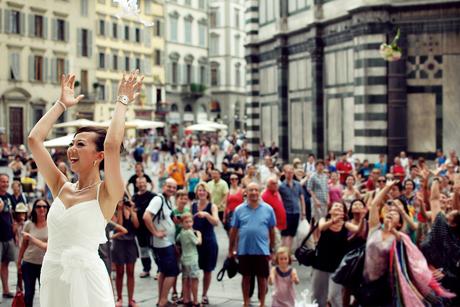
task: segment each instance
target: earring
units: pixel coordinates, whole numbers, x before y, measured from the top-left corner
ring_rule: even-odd
[[[95,168],[97,161],[97,160],[93,161],[93,165]]]

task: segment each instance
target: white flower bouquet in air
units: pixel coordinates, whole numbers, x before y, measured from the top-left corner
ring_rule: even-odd
[[[391,62],[400,60],[401,56],[402,56],[402,52],[401,48],[397,45],[397,43],[400,37],[400,30],[398,27],[397,33],[393,40],[390,44],[382,43],[380,47],[380,53],[384,60]]]
[[[318,307],[318,305],[316,302],[312,302],[311,304],[311,295],[308,289],[303,290],[300,295],[301,296],[301,300],[296,300],[295,305],[295,307]]]

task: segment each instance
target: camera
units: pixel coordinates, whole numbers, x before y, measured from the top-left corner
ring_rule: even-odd
[[[123,198],[123,205],[129,207],[131,207],[131,203],[128,196],[125,195]]]

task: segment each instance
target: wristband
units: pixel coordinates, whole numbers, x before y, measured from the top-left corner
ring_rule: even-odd
[[[55,102],[59,104],[64,108],[64,111],[67,111],[67,107],[66,106],[62,101],[58,100]]]

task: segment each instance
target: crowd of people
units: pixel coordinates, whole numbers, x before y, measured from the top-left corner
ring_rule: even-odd
[[[134,163],[134,174],[126,181],[125,194],[107,228],[110,245],[108,253],[99,253],[106,262],[107,270],[115,274],[116,306],[123,306],[123,279],[126,271],[129,305],[135,306],[134,266],[138,257],[142,263],[141,279],[151,276],[153,258],[158,270],[152,273],[158,281],[159,306],[170,304],[209,305],[208,291],[212,283],[212,272],[216,269],[218,248],[229,249],[229,257],[237,257],[241,274],[244,304],[249,305],[252,289],[257,279],[260,304],[264,305],[268,284],[273,285],[272,306],[293,306],[295,298],[294,285],[300,281],[297,272],[289,265],[295,260],[293,240],[302,221],[306,219],[310,225],[318,225],[310,243],[315,246],[317,259],[312,266],[311,285],[312,298],[321,306],[342,306],[382,304],[392,306],[397,298],[402,301],[414,296],[422,303],[433,295],[441,305],[454,306],[460,302],[453,294],[460,294],[460,230],[460,183],[458,158],[453,150],[447,158],[439,150],[436,160],[429,165],[422,157],[415,161],[402,152],[390,165],[383,154],[374,164],[366,160],[361,163],[349,152],[342,154],[337,162],[332,153],[323,161],[310,154],[304,162],[295,158],[292,164],[275,165],[276,157],[267,152],[259,164],[245,155],[245,144],[228,138],[217,153],[222,149],[220,166],[210,160],[206,141],[202,141],[199,150],[190,147],[160,154],[157,162],[151,155]],[[18,267],[18,288],[24,289],[26,305],[32,306],[36,283],[40,278],[41,265],[47,246],[47,214],[50,208],[50,199],[22,192],[25,177],[37,178],[35,162],[27,155],[15,154],[9,164],[12,175],[0,174],[2,261],[3,298],[12,298],[13,294],[8,287],[8,262],[15,261]],[[422,293],[417,286],[399,289],[391,286],[396,274],[390,267],[391,256],[399,248],[395,241],[414,246],[428,264],[431,283],[425,285],[431,291]],[[361,282],[355,285],[342,285],[331,279],[346,254],[364,246],[366,250]],[[229,246],[219,246],[214,229],[221,226],[228,232]],[[182,274],[182,289],[178,292],[177,277]],[[415,284],[414,276],[407,274],[408,282]],[[406,265],[410,269],[412,258],[405,257]],[[72,177],[68,167],[62,167],[67,176]],[[200,277],[202,281],[200,300],[198,294]]]

